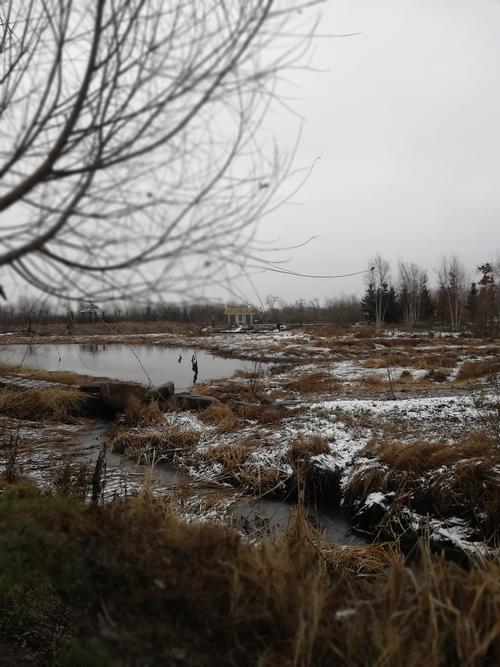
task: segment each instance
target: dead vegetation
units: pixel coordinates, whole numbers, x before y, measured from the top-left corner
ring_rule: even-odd
[[[498,467],[500,463],[500,455],[494,441],[485,432],[480,432],[455,445],[420,442],[409,444],[381,442],[370,444],[358,454],[359,465],[355,463],[345,498],[345,505],[362,521],[370,523],[372,528],[379,524],[389,524],[398,520],[400,511],[404,506],[421,514],[439,517],[459,516],[467,520],[478,532],[477,539],[486,541],[498,538],[500,514],[500,497],[498,493]],[[381,493],[386,499],[385,514],[369,512],[364,504],[371,493]]]
[[[304,372],[300,374],[293,374],[291,378],[284,381],[283,385],[286,390],[306,395],[311,394],[317,394],[331,392],[339,389],[341,385],[340,380],[326,371],[318,370],[319,371]]]
[[[158,457],[171,458],[175,455],[190,449],[200,441],[200,433],[196,431],[187,429],[174,425],[170,425],[160,429],[153,427],[147,429],[141,428],[127,428],[119,427],[115,428],[107,444],[114,452],[138,459],[153,460]]]
[[[203,452],[203,458],[206,463],[217,468],[216,477],[219,482],[230,484],[245,494],[261,496],[272,492],[276,492],[283,487],[288,475],[278,466],[270,466],[255,458],[254,454],[263,448],[266,444],[251,438],[245,438],[235,442],[225,442],[212,445]]]
[[[163,412],[159,407],[156,401],[145,403],[131,393],[126,402],[124,417],[124,423],[128,426],[133,427],[158,425],[165,421],[165,416]]]
[[[339,491],[339,475],[321,467],[313,457],[330,454],[330,443],[324,438],[318,435],[307,436],[301,435],[292,442],[285,456],[285,460],[292,466],[292,474],[287,480],[287,491],[296,494],[304,493],[310,499],[317,499],[327,495],[332,503],[338,499]]]
[[[96,321],[94,322],[75,322],[73,335],[84,336],[106,336],[111,334],[116,335],[167,334],[189,336],[200,336],[202,326],[196,323],[161,321],[134,321],[112,322]],[[23,322],[22,328],[18,329],[18,334],[33,337],[39,337],[56,336],[62,339],[72,337],[68,335],[66,321],[57,323],[37,323],[35,329],[31,334],[27,334]]]
[[[197,384],[194,388],[193,393],[203,395],[209,395],[216,396],[220,400],[226,402],[232,400],[244,400],[252,402],[256,401],[264,404],[269,401],[264,392],[267,387],[267,382],[263,377],[251,378],[245,378],[239,375],[232,378],[217,380],[209,384]]]
[[[495,665],[500,661],[500,568],[499,561],[476,559],[465,568],[432,554],[424,541],[408,558],[403,556],[396,545],[340,549],[323,544],[298,513],[288,533],[273,541],[263,540],[257,545],[246,543],[230,528],[204,523],[181,523],[169,503],[153,497],[145,490],[140,496],[101,507],[86,505],[74,498],[42,495],[35,489],[8,487],[0,497],[0,633],[9,650],[22,644],[32,652],[35,664],[74,665],[148,664],[152,667],[169,664],[231,667],[254,664],[263,667],[329,667],[333,665],[419,665],[424,657],[429,667],[448,665]]]
[[[96,377],[81,375],[67,371],[50,371],[39,369],[28,368],[22,365],[14,365],[0,361],[0,375],[5,376],[17,376],[31,379],[70,385],[77,385],[85,383],[91,383],[96,381]]]
[[[0,392],[0,413],[17,419],[67,421],[84,414],[85,396],[76,389],[54,388],[33,389],[20,391],[2,388]]]
[[[241,420],[229,405],[225,404],[214,404],[199,413],[199,418],[206,423],[216,427],[220,433],[226,433],[234,431],[241,424]]]
[[[300,435],[297,439],[293,441],[288,450],[288,459],[294,466],[299,468],[310,463],[311,457],[323,454],[328,454],[330,450],[328,441],[324,438],[318,435],[306,437],[304,435]]]
[[[489,360],[475,361],[465,361],[460,368],[456,377],[458,381],[467,381],[496,374],[500,372],[500,360],[494,359]]]
[[[255,421],[261,424],[266,425],[277,424],[286,417],[299,412],[300,408],[293,410],[287,408],[279,405],[257,404],[238,401],[233,401],[228,403],[235,414],[242,419],[246,420]]]

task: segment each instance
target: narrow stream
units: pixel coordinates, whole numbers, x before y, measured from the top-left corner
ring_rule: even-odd
[[[255,499],[247,497],[234,503],[231,510],[236,525],[251,533],[264,529],[270,532],[281,532],[287,528],[291,519],[292,503],[274,498]],[[362,546],[369,544],[366,540],[354,532],[348,521],[339,509],[323,501],[316,506],[306,508],[311,521],[324,535],[326,540],[332,544]],[[147,469],[129,458],[118,455],[108,450],[106,456],[107,484],[110,492],[122,493],[126,489],[138,488],[142,483]],[[74,436],[74,442],[78,451],[74,461],[91,464],[95,462],[112,427],[110,422],[96,421],[88,428],[83,429]],[[171,463],[161,462],[155,466],[155,477],[160,490],[167,493],[181,481],[190,482],[189,477],[181,468]],[[213,492],[213,488],[190,484],[193,494],[199,496]]]

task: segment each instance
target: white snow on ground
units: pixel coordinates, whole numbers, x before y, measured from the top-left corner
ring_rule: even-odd
[[[166,425],[173,425],[181,427],[186,430],[202,433],[209,433],[215,431],[215,429],[198,418],[195,413],[187,411],[181,412],[171,412],[165,415],[165,421]]]
[[[383,493],[379,492],[371,492],[366,498],[364,503],[365,507],[370,507],[374,505],[386,506],[386,497]]]
[[[415,423],[416,432],[422,423],[429,424],[430,420],[436,420],[440,422],[446,422],[458,420],[467,424],[471,418],[477,417],[477,413],[472,395],[460,395],[458,396],[438,396],[400,399],[395,400],[379,399],[341,399],[314,403],[310,406],[311,410],[315,409],[332,412],[339,410],[354,415],[366,412],[374,417],[402,417]]]

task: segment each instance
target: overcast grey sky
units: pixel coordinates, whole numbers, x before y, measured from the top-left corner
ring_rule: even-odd
[[[261,222],[260,237],[290,246],[316,233],[320,239],[293,253],[287,268],[306,273],[342,274],[362,269],[378,251],[396,267],[399,259],[419,262],[431,272],[442,254],[456,252],[471,269],[479,263],[495,257],[500,249],[500,122],[500,3],[496,0],[327,0],[319,33],[362,33],[351,38],[317,40],[311,65],[327,72],[290,73],[289,78],[297,87],[292,105],[305,119],[296,166],[311,164],[316,156],[322,156],[293,204],[286,205]],[[363,291],[363,277],[332,281],[309,280],[267,273],[252,277],[263,300],[270,293],[291,300]],[[277,107],[267,122],[282,144],[293,141],[298,121]],[[247,283],[239,283],[250,299],[255,297]]]

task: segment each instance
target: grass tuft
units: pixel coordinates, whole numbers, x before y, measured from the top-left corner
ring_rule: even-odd
[[[228,404],[214,404],[199,413],[198,415],[201,420],[216,427],[221,433],[227,433],[233,431],[241,425],[241,421],[237,414],[232,409]]]
[[[125,424],[132,427],[154,425],[162,423],[165,419],[165,415],[160,409],[157,402],[145,403],[131,393],[126,402],[124,417]]]
[[[0,413],[17,419],[38,420],[46,419],[64,421],[84,414],[85,396],[76,389],[54,388],[45,388],[41,389],[33,389],[20,391],[11,389],[0,389]]]
[[[493,375],[500,372],[500,361],[496,359],[494,360],[472,361],[465,361],[458,371],[456,378],[459,381],[465,381],[487,376]]]

